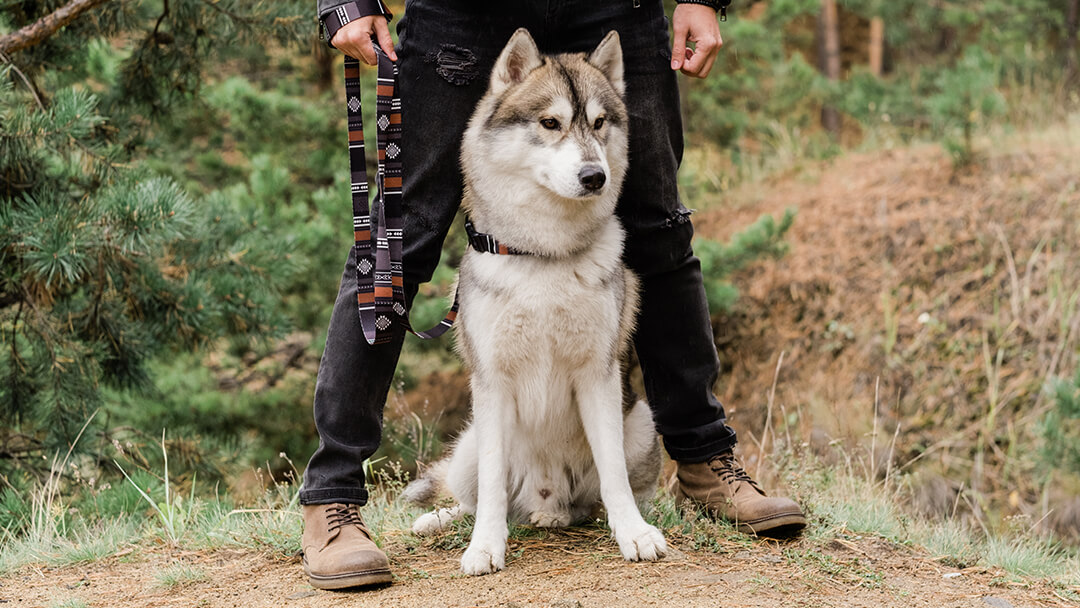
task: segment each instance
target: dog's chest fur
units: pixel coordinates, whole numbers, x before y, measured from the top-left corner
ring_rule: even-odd
[[[585,367],[608,369],[619,364],[623,316],[628,286],[620,257],[624,233],[614,219],[601,227],[587,248],[562,260],[524,255],[492,255],[469,250],[460,268],[461,310],[458,320],[458,345],[472,373],[482,382],[498,382],[513,394],[521,422],[541,426],[544,420],[554,420],[572,404],[571,382]]]

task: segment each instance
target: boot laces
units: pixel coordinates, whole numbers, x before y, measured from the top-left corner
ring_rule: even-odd
[[[328,532],[332,532],[342,527],[349,525],[357,525],[366,535],[367,531],[356,504],[335,504],[328,508],[327,512],[328,526]]]
[[[709,461],[710,470],[714,473],[719,475],[723,481],[729,484],[734,484],[740,482],[748,482],[755,490],[762,491],[759,485],[749,475],[738,462],[735,458],[733,454],[729,452],[715,457]]]

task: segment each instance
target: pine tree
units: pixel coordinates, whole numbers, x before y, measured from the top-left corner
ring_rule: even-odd
[[[0,71],[0,459],[50,453],[68,444],[101,401],[104,386],[136,391],[150,385],[147,362],[165,351],[196,348],[224,337],[246,340],[274,334],[283,324],[276,289],[291,271],[289,241],[267,231],[257,210],[234,211],[226,194],[218,191],[196,198],[168,178],[147,168],[141,146],[154,119],[191,100],[203,79],[233,47],[313,36],[313,20],[300,18],[308,3],[189,0],[162,0],[158,2],[23,2],[6,7],[0,21],[0,48],[7,48]],[[137,41],[109,78],[91,78],[93,50],[119,35]],[[64,8],[93,4],[61,29],[47,27]],[[44,33],[27,45],[11,44],[22,34]]]
[[[779,221],[767,214],[734,235],[726,245],[706,239],[697,239],[694,244],[694,250],[701,262],[705,290],[711,314],[718,314],[730,311],[738,299],[739,291],[729,280],[730,276],[757,260],[766,257],[779,258],[786,254],[789,244],[783,239],[794,222],[796,212],[795,208],[787,208]]]

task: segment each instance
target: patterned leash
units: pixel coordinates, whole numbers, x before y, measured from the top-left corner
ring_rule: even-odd
[[[396,321],[421,339],[436,338],[444,334],[452,325],[457,315],[459,304],[456,294],[450,310],[444,319],[428,331],[417,331],[411,327],[404,291],[402,254],[403,248],[401,136],[402,132],[401,103],[397,86],[398,67],[374,44],[378,59],[377,88],[377,148],[378,168],[376,179],[378,188],[376,204],[377,225],[373,236],[361,107],[360,62],[346,55],[344,65],[348,120],[348,134],[355,247],[358,310],[365,339],[369,345],[387,343],[392,337],[391,327]],[[477,232],[470,222],[465,222],[470,245],[477,251],[498,254],[518,254],[522,252],[501,244],[489,235]]]

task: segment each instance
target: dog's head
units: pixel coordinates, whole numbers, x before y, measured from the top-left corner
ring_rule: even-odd
[[[481,199],[491,197],[484,189],[510,189],[524,195],[539,187],[569,205],[605,202],[613,209],[627,167],[628,117],[622,97],[624,93],[623,58],[618,33],[612,30],[591,53],[544,56],[526,29],[519,29],[510,39],[493,67],[489,89],[470,125],[462,160],[471,187]]]

